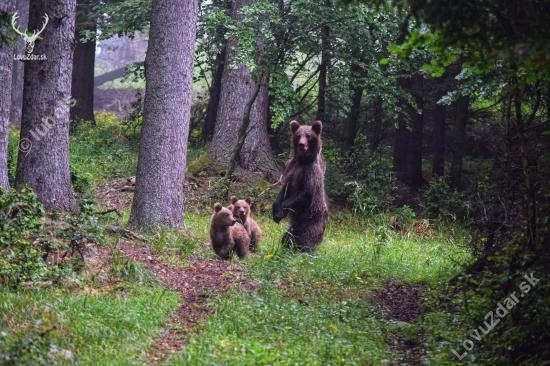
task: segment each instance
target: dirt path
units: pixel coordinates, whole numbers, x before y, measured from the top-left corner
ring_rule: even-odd
[[[400,285],[389,282],[382,291],[378,292],[373,296],[372,301],[379,306],[391,316],[393,320],[414,324],[418,318],[422,313],[422,307],[420,302],[422,291],[422,284],[412,285]],[[405,364],[413,366],[422,366],[421,358],[425,353],[420,342],[408,339],[401,335],[395,335],[400,352],[402,353]]]
[[[182,267],[173,266],[163,262],[148,247],[133,245],[123,245],[120,250],[125,256],[141,263],[158,278],[175,291],[182,296],[182,305],[171,315],[169,320],[164,326],[164,332],[162,336],[155,339],[152,347],[147,354],[153,365],[165,359],[171,354],[178,353],[185,344],[184,334],[186,329],[192,327],[213,311],[205,305],[212,294],[226,292],[232,288],[237,288],[242,291],[255,291],[256,285],[241,279],[248,269],[248,265],[237,262],[232,262],[210,259],[184,259]],[[108,250],[104,249],[102,255],[109,255]]]

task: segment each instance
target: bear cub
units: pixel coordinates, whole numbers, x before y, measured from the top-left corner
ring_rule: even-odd
[[[236,196],[232,196],[231,199],[232,205],[230,206],[234,217],[244,226],[248,233],[250,238],[250,249],[255,251],[258,247],[259,243],[262,238],[262,232],[259,226],[250,216],[250,206],[252,203],[252,199],[253,198],[249,197],[245,200],[238,200]]]
[[[247,256],[250,242],[249,234],[242,224],[238,223],[236,219],[234,218],[231,210],[223,207],[220,203],[216,203],[214,207],[215,212],[211,218],[210,234],[213,248],[216,254],[223,259],[229,259],[231,252],[235,251],[240,258]]]
[[[322,131],[322,123],[318,121],[314,122],[312,126],[302,126],[296,121],[292,121],[290,125],[291,133],[291,157],[283,174],[283,185],[277,198],[273,205],[273,220],[278,223],[287,216],[291,217],[289,229],[284,235],[282,241],[297,249],[304,251],[312,251],[322,241],[328,218],[328,209],[324,186],[324,175],[326,167],[321,155],[322,143],[321,135]]]

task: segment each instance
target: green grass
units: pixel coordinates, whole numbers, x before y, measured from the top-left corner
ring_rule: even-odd
[[[14,364],[52,364],[49,355],[51,347],[71,351],[75,364],[94,365],[143,365],[146,359],[141,352],[151,344],[153,332],[165,321],[169,313],[175,309],[180,299],[175,293],[157,288],[149,288],[145,286],[135,286],[124,283],[110,289],[110,293],[92,295],[82,291],[76,292],[67,289],[21,290],[16,293],[5,290],[0,293],[0,311],[4,318],[0,325],[0,332],[3,337],[0,355],[9,355]],[[56,360],[61,364],[72,364],[73,360],[58,356]],[[4,359],[0,363],[4,364],[9,363]]]

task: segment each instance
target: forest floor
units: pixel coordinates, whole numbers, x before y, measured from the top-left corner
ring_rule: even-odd
[[[92,365],[362,365],[457,365],[444,345],[450,342],[438,336],[450,325],[451,314],[437,313],[438,297],[446,295],[443,283],[461,270],[460,264],[469,261],[470,255],[462,244],[471,238],[471,232],[454,223],[408,217],[398,217],[391,213],[358,215],[345,208],[332,206],[324,239],[314,253],[292,253],[279,245],[286,228],[285,224],[275,224],[270,217],[270,205],[277,193],[275,188],[255,204],[252,214],[264,233],[258,252],[242,260],[235,258],[227,262],[217,259],[210,245],[209,224],[214,202],[229,204],[228,197],[235,194],[239,197],[258,194],[258,190],[239,182],[220,188],[215,178],[203,177],[186,185],[185,219],[187,231],[163,229],[140,238],[109,232],[104,228],[127,224],[133,192],[127,179],[135,168],[137,153],[117,145],[108,149],[88,144],[71,144],[71,163],[74,169],[90,176],[93,183],[91,191],[98,212],[112,207],[120,211],[97,216],[98,245],[88,245],[85,267],[78,273],[66,274],[56,283],[31,283],[17,291],[0,291],[1,335],[11,356],[33,360],[26,364]],[[190,151],[190,157],[199,156],[202,151]]]

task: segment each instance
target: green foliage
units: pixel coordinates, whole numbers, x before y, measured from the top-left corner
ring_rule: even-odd
[[[435,177],[430,182],[429,188],[427,189],[425,193],[427,200],[427,209],[430,214],[436,217],[444,217],[466,221],[470,220],[475,212],[473,205],[468,198],[472,193],[468,194],[451,189],[444,177]]]
[[[29,240],[44,233],[43,222],[45,212],[42,204],[36,201],[36,197],[30,188],[22,185],[20,193],[6,194],[4,189],[0,186],[0,281],[10,285],[16,285],[22,281],[42,279],[47,276],[49,271],[42,259],[43,253],[39,244],[30,244]]]

